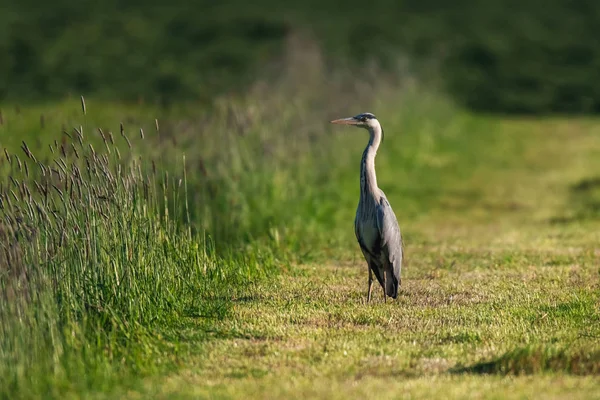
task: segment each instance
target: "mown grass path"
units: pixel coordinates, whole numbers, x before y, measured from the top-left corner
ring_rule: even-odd
[[[375,398],[397,398],[406,396],[463,398],[469,396],[492,398],[517,398],[528,397],[559,398],[568,393],[575,398],[594,398],[600,394],[600,382],[597,378],[600,368],[600,314],[597,293],[600,275],[592,263],[600,256],[592,252],[567,250],[555,254],[564,261],[550,264],[541,253],[523,254],[507,268],[499,270],[489,260],[506,260],[509,256],[491,249],[463,248],[458,252],[423,246],[413,253],[414,257],[440,256],[439,263],[413,263],[406,271],[405,285],[398,301],[384,304],[378,295],[370,305],[364,304],[366,276],[362,262],[333,265],[302,266],[268,284],[252,287],[247,297],[237,299],[232,316],[222,323],[202,352],[193,357],[183,371],[163,381],[148,380],[146,390],[165,397],[179,396],[267,398],[354,398],[367,396]]]

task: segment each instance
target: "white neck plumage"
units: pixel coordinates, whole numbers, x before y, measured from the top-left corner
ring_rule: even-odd
[[[368,196],[378,202],[380,197],[375,169],[375,159],[377,151],[382,140],[383,132],[381,126],[377,120],[372,120],[371,125],[367,128],[369,132],[370,136],[369,142],[363,154],[361,165],[361,173],[360,177],[361,181],[361,196]]]

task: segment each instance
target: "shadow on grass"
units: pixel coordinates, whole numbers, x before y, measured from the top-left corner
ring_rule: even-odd
[[[600,188],[600,177],[592,177],[590,178],[586,178],[581,180],[575,184],[571,185],[571,191],[576,192],[587,192],[593,190],[597,188]]]
[[[570,197],[569,205],[570,210],[567,210],[566,215],[557,215],[548,221],[553,224],[566,224],[580,221],[588,219],[600,219],[600,176],[583,178],[569,187]]]
[[[456,374],[487,374],[510,375],[527,375],[546,372],[557,372],[578,375],[600,375],[600,350],[588,351],[584,349],[573,350],[550,347],[522,347],[510,351],[491,361],[482,362],[469,366],[459,366],[449,372]]]

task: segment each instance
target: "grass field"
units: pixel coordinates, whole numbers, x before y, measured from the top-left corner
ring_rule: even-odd
[[[360,106],[349,99],[345,84],[303,72],[312,79],[307,86],[268,93],[259,84],[247,98],[223,98],[211,110],[194,110],[193,104],[168,111],[139,106],[124,107],[88,102],[85,116],[77,102],[35,107],[4,107],[0,144],[25,159],[18,147],[24,138],[39,161],[52,166],[52,158],[67,158],[64,176],[80,179],[70,166],[98,158],[98,174],[80,178],[89,195],[53,191],[56,216],[43,221],[40,212],[27,212],[27,203],[41,198],[14,195],[13,207],[2,215],[20,216],[35,226],[29,237],[16,236],[5,221],[3,251],[18,242],[22,263],[8,263],[0,280],[2,295],[0,354],[0,394],[7,398],[64,397],[121,398],[433,398],[600,398],[600,162],[600,121],[582,118],[511,119],[471,115],[418,88],[352,88],[362,94]],[[383,124],[386,135],[377,159],[379,184],[395,209],[405,238],[407,257],[399,299],[384,304],[377,290],[372,303],[365,304],[367,270],[353,235],[353,219],[358,196],[359,157],[367,140],[366,131],[330,128],[327,120],[372,110]],[[55,137],[60,138],[61,124],[84,130],[80,158],[46,150]],[[20,182],[43,181],[40,170],[30,167],[30,177],[5,160],[0,167]],[[114,132],[115,142],[108,157],[97,127]],[[5,178],[2,191],[4,203],[18,185]],[[120,121],[133,149],[119,134]],[[111,198],[109,205],[96,201],[99,196]],[[62,228],[69,234],[59,246]],[[73,229],[69,222],[89,229]]]

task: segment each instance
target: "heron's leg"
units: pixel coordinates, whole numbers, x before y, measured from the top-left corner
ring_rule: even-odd
[[[385,270],[383,272],[384,277],[383,294],[384,299],[384,303],[387,303],[386,289],[387,283],[387,274]]]
[[[368,290],[367,299],[367,303],[369,303],[371,299],[372,287],[373,278],[372,275],[372,271],[370,265],[368,265],[369,276],[368,281]]]

